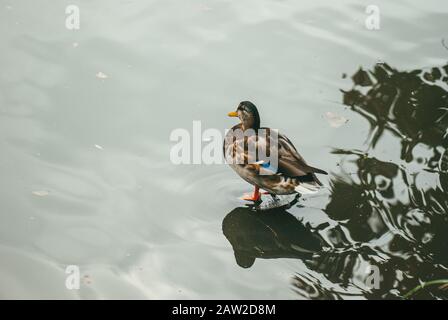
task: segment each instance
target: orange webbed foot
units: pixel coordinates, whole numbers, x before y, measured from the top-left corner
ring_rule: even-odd
[[[256,195],[252,194],[251,194],[247,193],[249,194],[245,194],[240,198],[243,200],[257,202],[261,200],[261,194]]]
[[[261,195],[259,191],[259,187],[256,186],[253,194],[245,194],[241,199],[248,201],[252,201],[257,202],[261,200]]]

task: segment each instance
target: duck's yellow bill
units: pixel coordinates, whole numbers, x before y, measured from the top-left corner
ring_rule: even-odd
[[[229,112],[228,115],[230,117],[238,117],[238,112]]]

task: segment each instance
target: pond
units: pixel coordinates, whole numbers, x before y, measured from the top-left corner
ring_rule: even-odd
[[[245,0],[57,1],[2,0],[0,4],[0,148],[0,298],[17,299],[359,299],[446,299],[448,295],[444,281],[448,279],[448,51],[448,5],[442,0],[377,1],[379,28],[366,28],[370,1],[339,1]],[[288,208],[255,212],[239,197],[253,188],[224,164],[174,164],[170,158],[172,132],[177,129],[192,130],[194,121],[223,132],[237,123],[226,115],[245,99],[256,103],[264,126],[276,128],[288,136],[309,163],[330,173],[319,177],[325,187],[319,193],[302,196]],[[80,273],[80,288],[72,291],[67,286],[67,266],[76,266]],[[79,9],[79,28],[66,28],[67,9],[72,4]]]

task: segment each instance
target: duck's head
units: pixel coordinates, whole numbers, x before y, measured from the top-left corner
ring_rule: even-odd
[[[239,105],[236,111],[228,113],[228,116],[233,117],[238,117],[241,122],[243,130],[252,129],[256,130],[260,128],[260,119],[258,111],[256,107],[252,102],[248,101],[242,101]]]

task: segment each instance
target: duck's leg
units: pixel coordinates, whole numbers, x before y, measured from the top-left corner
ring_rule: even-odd
[[[273,201],[278,201],[280,199],[277,195],[270,193],[268,194],[272,197]]]
[[[259,191],[259,187],[257,186],[255,186],[255,189],[253,194],[246,194],[241,198],[244,200],[248,201],[252,201],[256,202],[260,200],[261,199],[261,195]]]

